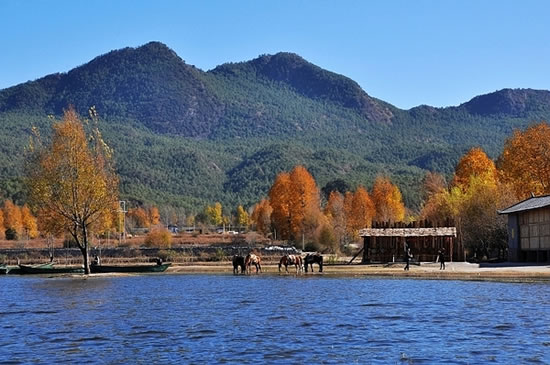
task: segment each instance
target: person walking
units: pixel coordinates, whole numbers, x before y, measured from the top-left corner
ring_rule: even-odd
[[[445,250],[443,247],[443,249],[439,251],[439,255],[438,257],[440,264],[440,270],[445,270]]]

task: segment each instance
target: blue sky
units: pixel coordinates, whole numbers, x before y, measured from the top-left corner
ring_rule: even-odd
[[[294,52],[320,67],[345,75],[358,82],[367,93],[402,108],[408,108],[422,104],[437,106],[459,105],[477,95],[508,87],[521,88],[550,89],[550,1],[464,0],[420,0],[384,1],[264,0],[140,1],[74,0],[70,1],[40,0],[0,0],[0,89],[57,72],[65,72],[111,50],[129,46],[136,47],[156,39],[166,44],[188,63],[206,71],[222,63],[249,60],[263,54],[284,51]]]

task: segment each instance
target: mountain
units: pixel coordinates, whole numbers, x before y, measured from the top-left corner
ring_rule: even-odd
[[[167,46],[159,42],[152,42],[140,47],[114,50],[68,72],[50,75],[0,91],[0,198],[10,197],[21,203],[26,200],[21,181],[24,150],[32,125],[48,134],[50,122],[48,115],[60,116],[67,105],[73,105],[83,117],[94,104],[100,116],[103,135],[116,152],[117,168],[121,178],[121,197],[137,204],[147,203],[184,208],[186,212],[196,212],[218,200],[229,210],[240,204],[249,206],[265,195],[278,172],[303,164],[310,170],[321,187],[334,180],[341,179],[354,187],[360,184],[369,187],[378,173],[388,175],[403,191],[406,204],[415,210],[421,204],[420,181],[427,170],[451,173],[460,155],[473,146],[481,146],[493,157],[499,155],[503,142],[513,130],[550,117],[550,92],[545,90],[506,89],[478,96],[456,107],[436,108],[425,105],[403,110],[367,94],[355,81],[312,64],[296,54],[283,52],[272,55],[262,55],[250,61],[224,64],[206,72],[188,64]]]

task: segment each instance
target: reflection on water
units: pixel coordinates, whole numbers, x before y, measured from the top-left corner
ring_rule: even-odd
[[[523,284],[479,282],[306,277],[296,278],[291,276],[152,275],[148,276],[85,279],[26,277],[0,277],[0,334],[0,363],[59,362],[82,363],[174,362],[229,363],[449,363],[463,364],[491,362],[506,363],[550,363],[550,285],[545,283]]]

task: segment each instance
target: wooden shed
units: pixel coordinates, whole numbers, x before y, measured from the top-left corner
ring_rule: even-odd
[[[377,262],[386,262],[403,261],[405,252],[407,246],[409,247],[414,258],[419,261],[435,261],[439,250],[445,249],[447,260],[451,261],[460,261],[464,260],[464,250],[456,241],[456,229],[454,226],[438,227],[433,227],[427,222],[414,222],[406,226],[400,223],[391,225],[387,224],[374,224],[374,228],[365,228],[359,231],[359,235],[364,239],[364,246],[362,250],[363,256],[362,263]]]
[[[510,261],[525,262],[546,262],[550,261],[550,195],[536,197],[534,196],[498,212],[500,214],[506,214],[508,217],[508,249]]]

